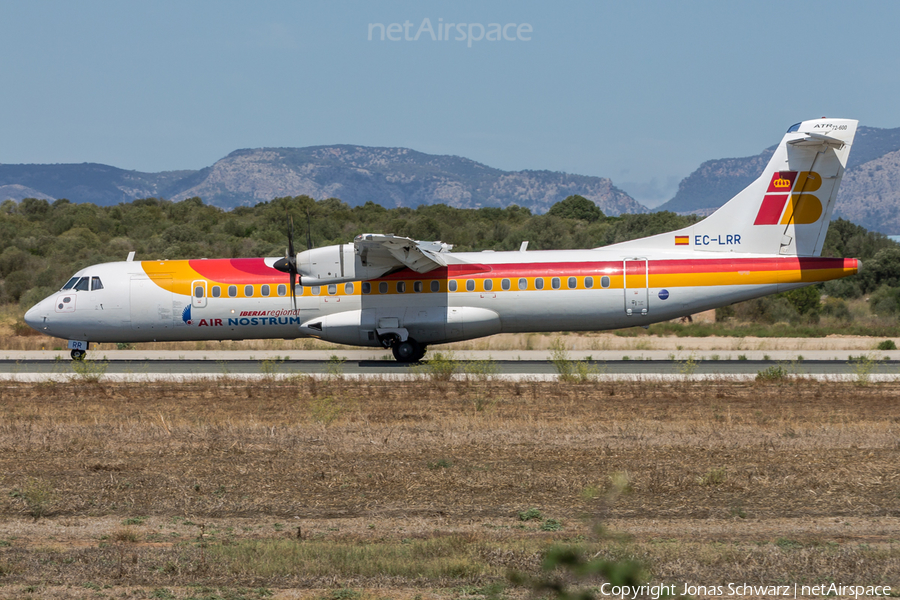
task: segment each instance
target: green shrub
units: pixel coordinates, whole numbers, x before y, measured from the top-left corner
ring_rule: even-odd
[[[539,509],[535,508],[531,508],[524,511],[518,513],[518,517],[520,521],[542,520],[543,517]]]
[[[558,531],[564,528],[560,521],[553,519],[547,519],[540,525],[540,530],[545,531]]]
[[[759,382],[780,382],[786,380],[789,374],[787,370],[781,365],[774,365],[758,372],[755,379]]]
[[[840,298],[829,297],[824,300],[821,309],[822,314],[841,321],[850,321],[852,317],[848,307],[846,301]]]
[[[784,292],[783,296],[800,315],[807,315],[817,313],[820,306],[820,292],[818,287],[812,285]]]
[[[453,352],[442,353],[437,351],[425,361],[412,367],[413,372],[435,382],[449,381],[459,368]]]
[[[788,300],[781,295],[758,298],[733,305],[736,319],[747,322],[772,324],[778,322],[784,322],[795,323],[800,321],[800,314]]]
[[[877,315],[887,317],[892,317],[900,313],[900,288],[885,286],[881,286],[869,297],[869,307],[871,312]]]
[[[897,346],[893,340],[888,339],[881,342],[877,345],[876,349],[884,351],[891,350],[896,350]]]

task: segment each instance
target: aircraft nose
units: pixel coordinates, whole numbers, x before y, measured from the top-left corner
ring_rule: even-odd
[[[25,323],[36,330],[41,331],[45,318],[44,319],[46,311],[41,308],[45,304],[44,300],[27,311],[24,316]]]

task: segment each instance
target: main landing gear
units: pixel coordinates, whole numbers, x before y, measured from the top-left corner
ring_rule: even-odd
[[[86,356],[86,350],[74,349],[70,352],[72,360],[79,361],[83,361]]]
[[[417,342],[411,338],[403,342],[396,340],[391,347],[393,355],[398,362],[405,363],[417,362],[424,357],[427,347]]]
[[[395,332],[388,332],[379,336],[378,340],[384,348],[391,348],[393,355],[398,362],[405,363],[410,363],[417,362],[423,358],[426,352],[427,348],[426,344],[421,344],[409,336],[405,341],[401,341],[400,335]]]

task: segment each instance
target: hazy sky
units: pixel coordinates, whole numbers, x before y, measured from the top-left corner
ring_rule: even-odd
[[[608,177],[639,200],[654,205],[673,196],[678,182],[707,159],[755,154],[778,141],[791,123],[820,116],[849,117],[875,127],[900,127],[900,2],[677,2],[371,2],[37,1],[0,0],[4,50],[0,62],[0,163],[98,162],[148,172],[206,167],[235,149],[269,146],[304,146],[339,143],[407,147],[430,153],[461,155],[504,170],[545,169]]]

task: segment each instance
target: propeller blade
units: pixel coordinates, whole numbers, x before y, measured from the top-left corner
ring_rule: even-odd
[[[294,246],[294,230],[293,217],[289,216],[289,233],[288,240],[289,244],[288,248],[290,256],[288,262],[290,282],[290,290],[293,308],[296,315],[297,310],[296,293],[296,284],[298,272],[297,268],[296,257]]]
[[[297,265],[297,261],[294,244],[294,230],[292,217],[289,217],[288,244],[284,258],[279,260],[274,263],[273,267],[278,270],[289,275],[290,295],[295,313],[297,308],[295,287],[297,283],[299,272]]]
[[[290,283],[291,296],[294,313],[296,316],[297,310],[296,291],[295,287],[296,277],[296,271],[292,270],[290,274],[291,284]]]
[[[295,262],[296,260],[296,254],[294,248],[294,227],[293,220],[292,216],[289,216],[288,249],[288,257]]]

